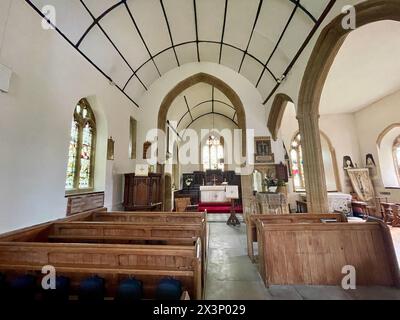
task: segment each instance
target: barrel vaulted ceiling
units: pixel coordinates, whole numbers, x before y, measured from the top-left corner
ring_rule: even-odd
[[[25,0],[43,17],[42,8],[50,4],[56,8],[56,27],[58,32],[73,46],[101,73],[118,87],[137,107],[141,96],[157,79],[170,70],[191,62],[212,62],[224,65],[241,74],[256,86],[266,103],[272,96],[295,63],[312,36],[317,30],[336,0],[92,0]]]
[[[169,126],[179,132],[190,127],[194,123],[204,117],[210,115],[214,115],[217,117],[223,117],[231,121],[237,126],[238,122],[236,110],[229,99],[219,90],[209,84],[201,82],[193,86],[192,86],[185,90],[178,96],[174,100],[169,109],[167,117]]]

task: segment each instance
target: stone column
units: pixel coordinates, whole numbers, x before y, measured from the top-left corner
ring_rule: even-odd
[[[328,201],[326,183],[323,160],[319,126],[319,114],[306,114],[297,116],[301,137],[301,141],[305,181],[305,185],[307,196],[308,213],[328,213]]]

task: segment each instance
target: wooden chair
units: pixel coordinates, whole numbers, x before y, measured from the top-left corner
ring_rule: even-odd
[[[396,220],[398,220],[399,212],[397,204],[385,202],[381,202],[380,204],[381,206],[381,210],[383,215],[383,219],[385,223],[392,223],[395,219],[395,215],[397,218]],[[398,221],[396,221],[397,224]]]

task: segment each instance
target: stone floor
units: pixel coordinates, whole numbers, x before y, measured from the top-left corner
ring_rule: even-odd
[[[326,300],[341,299],[349,300],[358,299],[393,299],[400,300],[400,290],[382,287],[360,287],[356,290],[346,291],[339,287],[323,286],[273,286],[267,289],[264,285],[259,275],[256,265],[252,264],[250,260],[247,256],[246,241],[246,233],[244,223],[239,227],[228,227],[221,217],[213,216],[209,225],[210,230],[208,265],[206,287],[206,300],[295,300],[318,299]],[[396,235],[398,253],[400,254],[400,231]]]

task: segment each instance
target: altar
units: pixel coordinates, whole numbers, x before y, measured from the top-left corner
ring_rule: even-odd
[[[200,198],[202,203],[226,203],[231,201],[226,197],[226,187],[225,185],[222,185],[218,186],[200,186]]]

